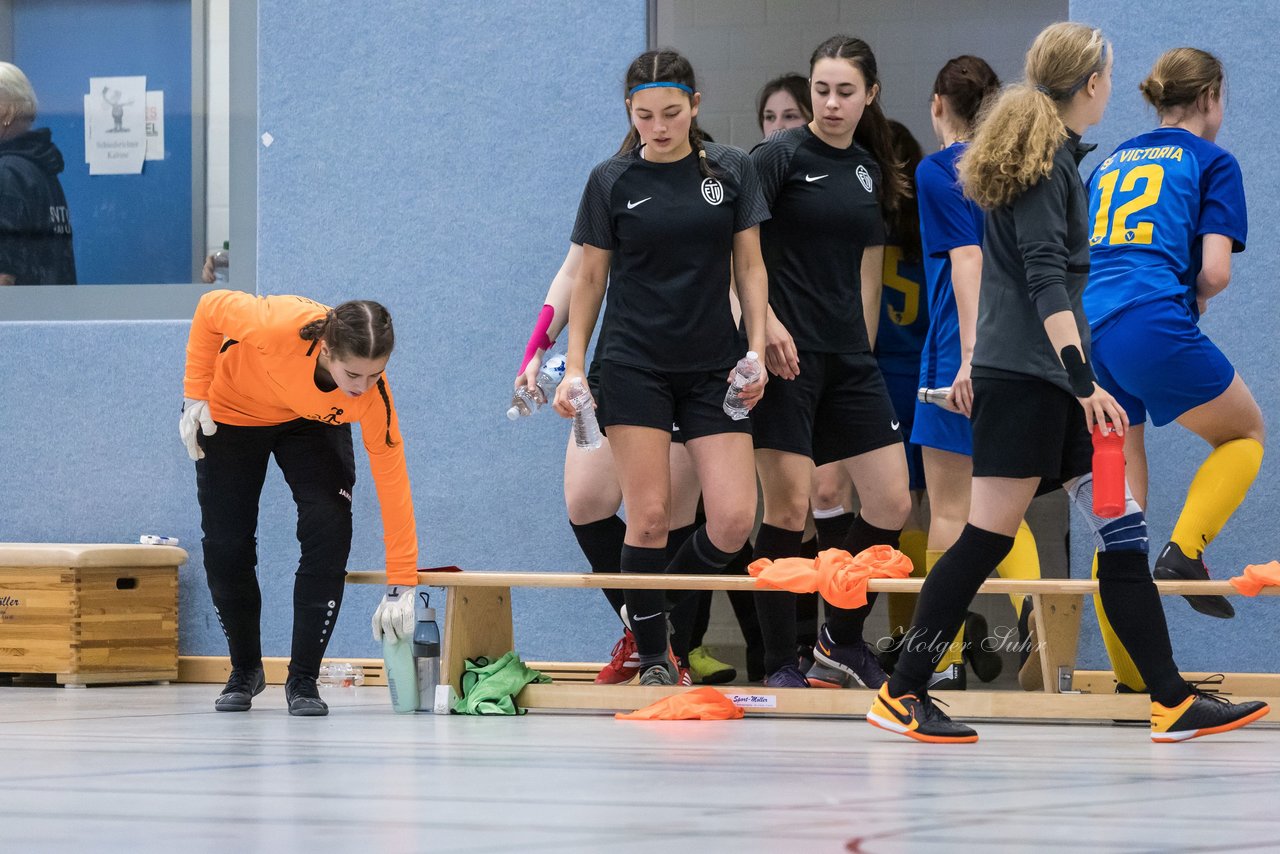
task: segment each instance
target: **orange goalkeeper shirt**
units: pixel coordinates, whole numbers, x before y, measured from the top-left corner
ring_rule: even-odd
[[[359,423],[382,513],[388,583],[416,585],[418,549],[410,483],[393,400],[385,374],[366,394],[353,398],[336,389],[326,392],[317,387],[314,379],[319,351],[318,343],[300,338],[299,328],[322,317],[330,308],[301,296],[256,296],[239,291],[217,290],[204,295],[197,306],[188,342],[183,394],[188,398],[208,401],[211,414],[217,423],[239,426],[274,426],[302,417],[331,424]]]

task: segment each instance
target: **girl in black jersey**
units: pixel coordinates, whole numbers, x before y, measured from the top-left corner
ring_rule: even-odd
[[[564,497],[572,531],[594,573],[618,573],[626,526],[618,512],[623,500],[610,445],[606,438],[596,450],[579,449],[570,434],[564,460]],[[567,324],[572,290],[584,252],[579,243],[572,243],[548,290],[538,322],[526,350],[526,362],[514,385],[536,391],[538,373],[547,351]],[[675,424],[670,452],[671,491],[671,525],[668,548],[679,548],[696,528],[697,510],[701,492],[698,477]],[[610,659],[595,677],[595,684],[615,684],[629,682],[637,676],[639,660],[633,634],[624,623],[622,636],[613,647]],[[603,588],[602,592],[615,613],[621,616],[624,603],[622,590]],[[598,359],[592,362],[587,381],[594,392],[597,388],[599,367]],[[686,655],[690,650],[675,649],[678,657]],[[606,339],[607,329],[600,329],[601,342]]]
[[[585,350],[609,281],[610,292],[605,321],[610,327],[601,356],[599,419],[610,441],[628,515],[621,567],[624,573],[713,572],[725,566],[745,543],[754,521],[756,499],[748,420],[734,421],[723,410],[726,382],[741,353],[729,298],[731,280],[739,298],[750,347],[763,348],[767,285],[757,225],[769,216],[747,154],[727,146],[702,142],[695,121],[701,98],[689,62],[672,50],[642,53],[626,74],[626,100],[637,146],[596,166],[587,182],[572,240],[583,245],[583,257],[571,300],[566,376],[556,394],[556,410],[570,418],[569,386],[584,375]],[[678,422],[702,484],[706,521],[670,560],[665,552],[670,512],[668,453],[672,422]],[[627,590],[625,600],[640,659],[641,684],[675,684],[679,675],[668,646],[663,590]],[[761,398],[766,380],[764,376],[743,395],[751,407]]]
[[[979,124],[970,147],[957,162],[964,193],[986,211],[976,342],[972,360],[973,479],[968,525],[926,578],[900,660],[866,717],[874,725],[924,742],[973,742],[978,734],[939,711],[927,694],[929,676],[956,633],[980,584],[1009,552],[1023,515],[1036,492],[1064,486],[1091,528],[1098,548],[1099,595],[1116,633],[1130,653],[1151,693],[1151,739],[1158,742],[1178,741],[1236,728],[1266,715],[1268,706],[1257,702],[1234,704],[1184,683],[1174,663],[1164,613],[1149,570],[1145,516],[1130,494],[1121,518],[1103,519],[1093,514],[1090,430],[1127,429],[1127,414],[1093,378],[1088,325],[1081,300],[1090,265],[1088,198],[1077,167],[1091,147],[1081,145],[1080,133],[1100,121],[1111,91],[1112,50],[1098,30],[1076,23],[1058,23],[1040,33],[1027,55],[1025,83],[1007,88]]]
[[[776,133],[751,152],[772,217],[762,228],[762,246],[770,281],[766,365],[779,379],[753,416],[757,466],[764,493],[764,521],[757,536],[755,557],[775,559],[799,554],[814,466],[841,461],[858,490],[862,508],[844,537],[843,547],[854,554],[876,544],[895,545],[911,507],[900,425],[872,350],[880,307],[886,212],[895,208],[905,189],[892,149],[889,129],[880,108],[875,56],[863,40],[839,35],[821,44],[811,56],[810,80],[814,119],[809,125]],[[880,686],[886,677],[861,632],[872,602],[858,610],[831,609],[814,648],[814,679],[822,684]],[[811,683],[797,665],[794,593],[759,592],[756,601],[766,648],[767,685],[805,688]]]

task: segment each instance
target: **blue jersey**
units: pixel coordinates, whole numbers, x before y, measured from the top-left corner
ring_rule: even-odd
[[[909,262],[903,258],[903,249],[895,244],[893,235],[889,235],[884,250],[883,284],[880,314],[876,345],[876,355],[883,372],[915,376],[918,372],[922,349],[929,324],[929,306],[924,284],[924,271],[920,261]]]
[[[1169,297],[1184,301],[1196,313],[1195,280],[1199,272],[1202,234],[1219,234],[1233,239],[1233,251],[1243,251],[1247,234],[1246,204],[1240,167],[1231,154],[1215,144],[1179,128],[1161,128],[1126,141],[1101,163],[1090,179],[1091,267],[1083,304],[1092,329],[1099,330],[1125,308]]]
[[[984,214],[975,203],[965,198],[957,178],[956,161],[966,148],[966,143],[956,143],[923,159],[916,171],[916,186],[930,314],[930,323],[920,365],[920,382],[922,386],[934,388],[950,385],[960,367],[961,355],[958,312],[953,289],[949,251],[964,246],[982,246]]]

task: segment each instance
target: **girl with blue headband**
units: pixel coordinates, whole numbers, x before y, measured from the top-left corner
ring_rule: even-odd
[[[632,128],[623,152],[596,166],[587,183],[571,240],[584,248],[571,300],[566,375],[556,395],[556,410],[572,418],[569,387],[584,376],[586,347],[609,283],[598,396],[593,394],[600,422],[610,442],[628,516],[621,565],[623,573],[720,572],[745,544],[756,515],[749,419],[735,420],[723,410],[728,378],[742,352],[730,305],[731,283],[739,298],[750,348],[763,348],[767,284],[759,246],[759,223],[768,217],[753,168],[744,151],[703,141],[695,121],[701,98],[689,62],[672,50],[642,53],[629,67],[624,90]],[[680,674],[668,644],[665,593],[660,590],[628,590],[623,594],[638,653],[641,684],[676,684]],[[702,485],[706,521],[671,558],[666,550],[670,516],[669,447],[673,422],[678,423]],[[764,392],[764,376],[744,389],[744,402],[753,407]]]

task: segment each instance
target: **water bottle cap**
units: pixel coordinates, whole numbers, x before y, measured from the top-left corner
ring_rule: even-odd
[[[758,361],[758,354],[754,351],[748,351],[746,354],[746,359],[754,361]]]
[[[518,407],[512,406],[507,411],[506,415],[508,420],[515,421],[519,419],[520,415]]]
[[[430,607],[421,610],[417,621],[420,623],[423,622],[435,622],[436,618],[436,613],[435,609]]]

